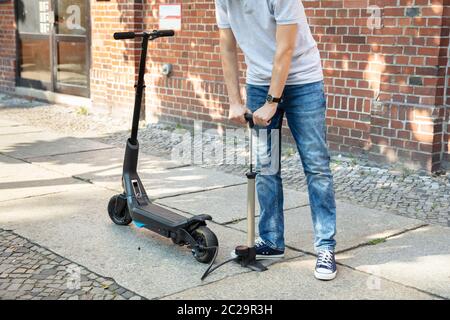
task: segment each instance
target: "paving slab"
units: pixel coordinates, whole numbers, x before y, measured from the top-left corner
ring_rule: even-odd
[[[109,177],[116,179],[119,177],[119,185],[122,171],[124,156],[124,149],[111,147],[113,148],[75,153],[31,158],[27,159],[27,161],[45,168],[53,170],[69,176],[76,176],[94,182],[98,180],[104,180]],[[156,169],[165,169],[174,168],[182,165],[175,161],[168,160],[158,157],[142,154],[140,154],[138,168],[139,172],[150,172]]]
[[[210,214],[213,218],[215,222],[222,224],[245,219],[247,215],[246,210],[246,201],[247,185],[240,185],[231,187],[174,197],[166,198],[156,201],[159,203],[193,214]],[[306,193],[288,189],[284,189],[284,206],[285,210],[301,206],[309,205],[308,196]],[[257,210],[259,210],[259,205],[257,202]]]
[[[153,199],[197,192],[230,186],[244,183],[243,179],[234,175],[223,173],[219,171],[190,166],[172,169],[168,169],[159,167],[145,167],[141,163],[139,173],[140,177],[146,189],[148,196]],[[93,176],[89,173],[78,176],[84,179],[90,179],[96,185],[118,192],[122,192],[121,179],[121,170],[117,170],[117,174],[105,174]]]
[[[244,178],[214,170],[190,166],[181,167],[179,162],[148,155],[142,153],[139,158],[138,171],[148,194],[152,199],[207,190],[245,183]],[[119,148],[109,148],[105,149],[66,154],[60,154],[52,156],[33,157],[26,159],[34,164],[59,172],[68,176],[75,176],[111,190],[122,192],[122,186],[121,182],[124,150]]]
[[[337,243],[336,252],[349,249],[368,242],[369,241],[387,237],[409,229],[415,228],[424,224],[422,221],[403,217],[377,210],[370,209],[347,203],[343,201],[337,201],[337,231],[336,239]],[[307,252],[314,253],[314,248],[313,244],[314,238],[314,232],[313,234],[310,206],[291,210],[285,216],[285,240],[287,245]],[[229,226],[241,230],[246,230],[246,222],[245,221]]]
[[[0,224],[6,229],[12,229],[19,234],[52,250],[63,256],[76,262],[103,276],[114,278],[119,284],[148,298],[157,298],[196,286],[247,271],[234,264],[227,265],[202,282],[200,278],[207,266],[196,262],[187,248],[173,245],[170,240],[159,236],[147,230],[133,227],[122,227],[114,225],[109,218],[105,208],[112,192],[88,184],[84,188],[74,191],[15,201],[0,203]],[[221,248],[217,262],[227,260],[230,252],[236,245],[245,241],[245,233],[215,224],[209,223],[210,228],[218,235]],[[302,254],[289,250],[287,258],[295,258]]]
[[[374,286],[371,275],[356,271],[346,267],[339,267],[338,276],[334,281],[324,282],[316,280],[313,275],[315,260],[310,257],[304,257],[273,265],[268,271],[261,273],[246,273],[198,287],[165,297],[165,299],[202,300],[206,299],[245,300],[319,300],[335,299],[339,300],[382,299],[415,299],[426,300],[435,298],[416,290],[385,280],[379,282],[380,286]]]
[[[29,133],[14,134],[6,135],[2,135],[0,139],[0,152],[6,155],[20,159],[25,159],[35,157],[46,156],[60,154],[65,154],[83,151],[111,148],[111,146],[102,143],[87,139],[61,136],[53,133],[45,132],[31,132]]]
[[[0,119],[0,127],[4,127],[15,126],[21,125],[20,123],[13,121],[4,119]]]
[[[13,134],[32,133],[42,132],[43,130],[35,127],[22,125],[12,125],[10,126],[0,126],[0,139],[2,139],[4,135],[5,136]]]
[[[338,259],[342,262],[360,270],[413,287],[450,299],[450,228],[435,226],[427,226],[387,239],[386,242],[371,246],[361,248],[338,255]]]
[[[0,155],[0,202],[52,193],[73,190],[87,183],[66,176],[62,174],[32,165],[23,161]]]

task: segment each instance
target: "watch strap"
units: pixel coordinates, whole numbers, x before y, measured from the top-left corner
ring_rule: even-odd
[[[273,96],[269,94],[267,97],[267,102],[272,103],[280,103],[282,102],[282,98],[281,97],[279,98],[273,97]]]

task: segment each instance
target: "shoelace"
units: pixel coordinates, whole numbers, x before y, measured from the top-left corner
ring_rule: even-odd
[[[260,238],[257,238],[255,241],[255,248],[257,248],[265,245],[264,241]]]
[[[318,253],[317,266],[319,266],[321,265],[326,267],[330,269],[333,267],[333,255],[332,251],[327,250],[323,250]]]

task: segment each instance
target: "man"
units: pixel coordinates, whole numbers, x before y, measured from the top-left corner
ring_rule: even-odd
[[[220,35],[220,44],[224,77],[227,87],[230,105],[229,119],[240,124],[245,124],[244,114],[249,111],[253,113],[255,123],[259,129],[257,167],[261,173],[257,177],[256,183],[260,208],[259,237],[256,242],[257,259],[271,259],[284,257],[285,246],[284,237],[283,193],[280,169],[263,172],[268,165],[267,155],[271,156],[274,129],[279,129],[285,114],[299,152],[307,180],[310,204],[315,236],[314,244],[317,254],[317,261],[314,274],[320,280],[333,280],[337,273],[334,254],[336,226],[336,209],[332,176],[329,165],[330,158],[327,149],[325,116],[326,104],[320,55],[306,19],[304,8],[300,0],[216,0],[216,14]],[[238,43],[245,56],[247,67],[247,98],[245,107],[240,93],[237,48]],[[262,127],[269,132],[261,136]]]

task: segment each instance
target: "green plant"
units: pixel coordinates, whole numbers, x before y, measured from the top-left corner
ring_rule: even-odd
[[[83,106],[82,106],[78,108],[77,113],[79,115],[85,116],[89,115],[89,111],[88,108],[87,108]]]
[[[351,153],[349,156],[350,159],[350,163],[352,166],[356,166],[357,164],[357,160]]]
[[[368,243],[368,245],[375,245],[386,242],[386,238],[378,238],[376,239],[370,240]]]
[[[404,178],[413,174],[414,172],[415,171],[406,167],[402,167],[402,174],[403,178]]]
[[[285,149],[284,154],[285,156],[290,157],[294,155],[295,155],[295,149],[291,147],[289,147]]]

